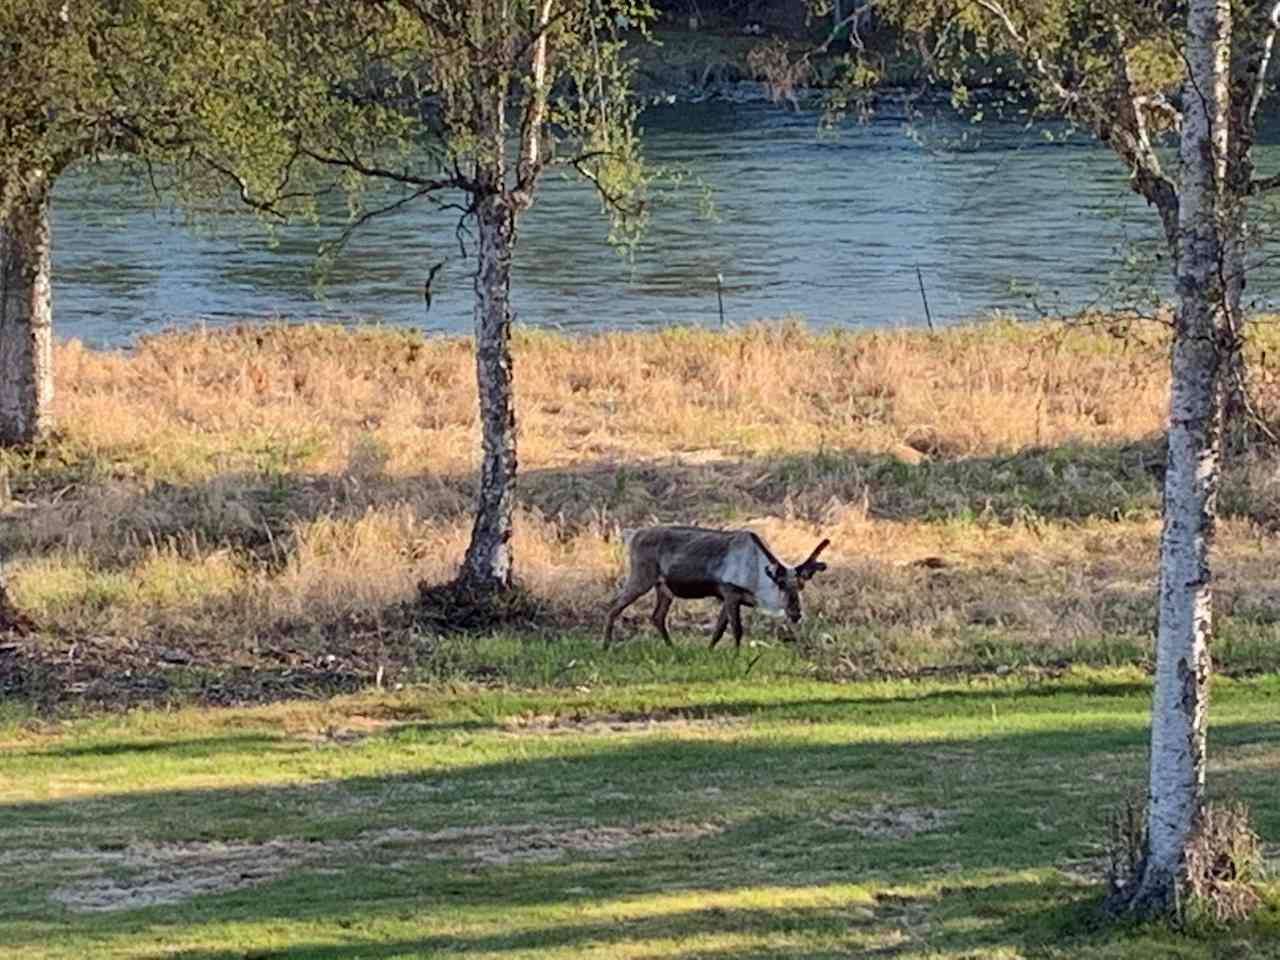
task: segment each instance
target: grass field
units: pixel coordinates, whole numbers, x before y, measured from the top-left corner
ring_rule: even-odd
[[[718,333],[683,330],[579,338],[522,331],[515,340],[522,474],[515,558],[524,589],[507,628],[459,635],[418,602],[418,585],[450,578],[466,544],[477,448],[470,344],[388,330],[266,326],[157,336],[119,354],[58,346],[58,437],[34,450],[0,453],[0,555],[9,606],[0,616],[0,956],[161,958],[536,957],[1280,957],[1280,886],[1271,880],[1256,919],[1229,931],[1198,922],[1188,935],[1107,925],[1098,915],[1108,816],[1144,787],[1167,357],[1164,328],[1103,318],[1088,326],[982,324],[931,335],[902,331],[815,333],[791,322]],[[1280,606],[1274,559],[1280,512],[1280,458],[1261,448],[1230,461],[1220,497],[1209,792],[1247,801],[1273,865],[1280,836]],[[659,643],[638,604],[614,650],[598,645],[604,610],[624,567],[619,530],[655,520],[753,527],[793,559],[830,536],[829,569],[806,591],[807,619],[795,630],[755,617],[743,651],[704,649],[711,605],[676,604],[674,649]],[[1262,410],[1280,412],[1274,327],[1257,324],[1250,347]]]
[[[1248,927],[1182,934],[1106,925],[1098,913],[1107,814],[1140,789],[1145,769],[1148,680],[1136,669],[1071,670],[1055,678],[981,677],[960,681],[882,681],[842,684],[742,677],[732,658],[638,643],[619,657],[658,665],[664,681],[556,690],[489,690],[461,686],[235,710],[140,711],[66,723],[6,727],[0,794],[0,953],[14,957],[353,958],[428,957],[996,957],[1125,958],[1280,957],[1280,885],[1268,886],[1266,904]],[[1211,731],[1211,792],[1247,800],[1263,837],[1280,837],[1280,726],[1275,721],[1280,683],[1271,677],[1217,683]]]
[[[532,600],[524,637],[595,637],[624,566],[619,529],[657,521],[750,526],[795,560],[828,536],[830,568],[807,594],[810,617],[790,636],[760,618],[747,628],[752,639],[787,648],[793,676],[844,679],[950,670],[1148,663],[1168,378],[1164,328],[1109,320],[1085,327],[984,323],[931,336],[911,331],[813,333],[791,322],[720,333],[686,330],[575,337],[522,331],[515,340],[521,472],[515,567]],[[418,582],[444,582],[456,571],[469,531],[477,448],[473,359],[468,341],[389,330],[270,326],[156,336],[127,352],[99,353],[68,343],[57,348],[59,438],[38,450],[0,454],[13,499],[0,505],[0,554],[10,597],[34,627],[18,648],[0,645],[0,692],[43,710],[142,703],[240,703],[445,678],[545,683],[564,663],[524,653],[500,663],[459,650],[413,612]],[[1266,451],[1234,459],[1224,480],[1217,546],[1219,668],[1240,675],[1280,667],[1280,601],[1272,559],[1280,513],[1280,462]],[[1258,323],[1251,347],[1263,409],[1278,411],[1275,327]],[[708,604],[677,603],[674,624],[686,641],[715,617]],[[640,604],[623,632],[632,638],[648,630]]]

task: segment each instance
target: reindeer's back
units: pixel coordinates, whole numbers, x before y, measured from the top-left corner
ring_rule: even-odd
[[[748,531],[725,531],[690,526],[668,525],[624,531],[624,540],[628,545],[631,564],[653,563],[663,577],[674,580],[682,579],[700,582],[713,578],[731,553],[751,548],[754,542]]]

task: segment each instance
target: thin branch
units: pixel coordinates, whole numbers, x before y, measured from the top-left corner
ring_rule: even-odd
[[[1252,125],[1255,121],[1258,109],[1265,94],[1266,76],[1269,66],[1277,33],[1280,29],[1280,2],[1276,2],[1271,8],[1267,18],[1270,28],[1267,32],[1262,43],[1262,50],[1259,66],[1254,81],[1254,86],[1247,115],[1248,122]]]
[[[1007,12],[994,0],[973,0],[977,5],[999,20],[1006,34],[1016,45],[1020,52],[1034,64],[1037,73],[1048,83],[1063,102],[1065,109],[1072,110],[1078,102],[1078,94],[1063,85],[1060,78],[1054,75],[1040,54],[1034,52]]]
[[[1176,253],[1178,238],[1177,211],[1177,190],[1172,180],[1164,174],[1159,158],[1154,149],[1147,124],[1147,112],[1162,113],[1173,123],[1180,126],[1182,117],[1162,95],[1142,96],[1136,94],[1131,62],[1125,52],[1124,36],[1117,33],[1116,74],[1119,87],[1117,98],[1121,123],[1113,127],[1099,128],[1103,138],[1130,168],[1133,189],[1155,206],[1160,217],[1169,249]]]
[[[869,2],[851,12],[832,27],[826,39],[804,56],[818,55],[827,53],[832,45],[839,37],[840,31],[848,25],[851,29],[851,36],[857,36],[857,21],[868,15],[875,7],[875,2]],[[858,48],[863,49],[860,39],[857,44]]]
[[[471,233],[467,226],[468,219],[475,213],[475,206],[474,202],[460,215],[455,228],[455,238],[458,243],[461,257],[465,260],[469,255],[466,246],[466,240],[471,239]]]
[[[553,0],[541,0],[538,9],[538,33],[532,47],[530,66],[531,80],[521,134],[520,156],[517,165],[516,194],[522,207],[531,203],[533,187],[543,167],[540,157],[540,148],[547,107],[547,28],[551,17]]]
[[[1248,188],[1248,193],[1250,196],[1259,195],[1280,188],[1280,175],[1274,175],[1261,178],[1256,178],[1250,181]]]
[[[544,43],[551,28],[577,11],[572,5],[565,2],[557,13],[544,19],[540,17],[538,26],[516,51],[513,58],[513,62],[519,62],[539,42]],[[547,4],[548,9],[551,4]]]
[[[609,155],[605,151],[601,151],[572,158],[562,163],[573,166],[580,176],[592,184],[599,195],[606,205],[628,217],[638,216],[644,211],[645,205],[643,200],[630,204],[625,201],[625,194],[615,193],[608,190],[599,179],[598,175],[587,166],[587,161],[594,156]]]
[[[316,162],[324,165],[348,169],[365,176],[376,177],[419,188],[423,194],[448,189],[457,189],[467,192],[473,192],[476,186],[473,180],[463,176],[455,166],[455,176],[443,178],[425,178],[406,171],[396,171],[374,165],[367,164],[355,157],[330,156],[304,147],[301,151]]]
[[[431,193],[431,188],[420,188],[378,208],[366,211],[357,218],[346,225],[335,241],[322,245],[321,256],[331,257],[343,250],[352,237],[362,226],[375,219],[389,215]]]
[[[286,214],[279,210],[274,200],[260,200],[252,196],[248,185],[244,178],[229,167],[209,156],[201,154],[197,151],[194,155],[202,162],[227,179],[237,188],[241,202],[255,211],[269,216],[281,222],[285,222],[287,218]]]

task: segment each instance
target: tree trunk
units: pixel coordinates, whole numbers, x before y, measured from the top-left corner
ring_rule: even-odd
[[[477,272],[475,278],[475,351],[483,451],[478,500],[472,533],[460,576],[463,583],[476,590],[488,592],[510,588],[512,581],[511,545],[517,473],[515,410],[512,382],[510,287],[511,262],[515,241],[515,213],[501,192],[495,191],[479,198],[476,213],[478,233]]]
[[[46,177],[37,175],[0,225],[0,446],[29,444],[48,434],[53,426],[52,326],[49,203],[49,185]]]
[[[1188,77],[1180,152],[1178,290],[1180,301],[1174,342],[1160,574],[1155,687],[1153,696],[1147,850],[1129,905],[1134,912],[1150,917],[1176,910],[1186,881],[1186,852],[1202,812],[1206,761],[1206,729],[1210,665],[1208,640],[1212,627],[1212,591],[1208,552],[1214,531],[1222,429],[1222,376],[1233,334],[1222,270],[1233,239],[1223,235],[1223,187],[1228,130],[1228,49],[1231,26],[1228,0],[1192,0],[1188,16],[1187,53]]]

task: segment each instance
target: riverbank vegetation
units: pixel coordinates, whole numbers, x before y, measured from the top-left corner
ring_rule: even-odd
[[[162,334],[128,351],[94,352],[74,342],[59,345],[58,437],[29,450],[0,452],[10,491],[0,522],[8,597],[31,631],[0,650],[0,680],[7,695],[39,709],[140,702],[241,702],[445,678],[569,686],[600,676],[643,677],[656,641],[639,607],[624,623],[625,653],[598,650],[602,614],[624,568],[620,529],[654,521],[753,526],[786,557],[801,557],[818,535],[831,537],[830,569],[807,595],[808,618],[790,633],[765,620],[750,632],[759,643],[742,662],[761,674],[847,679],[928,672],[1059,671],[1069,664],[1149,664],[1168,376],[1166,328],[1103,318],[1081,328],[996,322],[943,331],[816,332],[785,322],[720,333],[687,329],[574,337],[522,329],[514,340],[522,457],[515,560],[523,591],[511,601],[514,626],[480,641],[450,636],[450,613],[418,605],[418,585],[449,580],[468,541],[477,449],[471,342],[388,329],[269,326]],[[1216,547],[1221,595],[1214,660],[1228,673],[1245,674],[1278,666],[1272,554],[1280,507],[1276,460],[1256,451],[1228,464]],[[715,611],[711,603],[679,602],[672,623],[683,646],[701,646]],[[1274,329],[1261,321],[1251,335],[1264,413],[1277,403],[1264,357],[1275,357]],[[669,669],[720,670],[715,660],[691,653]]]

